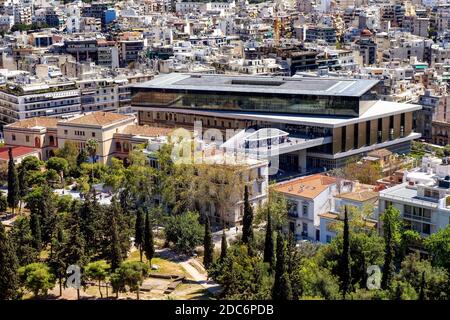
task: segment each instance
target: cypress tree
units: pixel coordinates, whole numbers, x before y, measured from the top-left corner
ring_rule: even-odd
[[[21,201],[19,208],[19,214],[21,213],[23,200],[26,195],[27,195],[28,191],[28,186],[26,178],[26,173],[27,175],[26,169],[22,167],[20,167],[18,171],[19,194]]]
[[[273,300],[292,300],[292,289],[290,279],[287,268],[287,251],[287,245],[285,241],[281,232],[278,232],[277,237],[277,248],[276,257],[277,257],[275,269],[275,279],[272,291],[272,296]]]
[[[227,251],[228,247],[226,236],[225,229],[223,229],[221,243],[221,250],[220,259],[221,263],[225,259],[227,255]]]
[[[253,238],[253,225],[252,227],[253,219],[253,209],[250,204],[249,199],[248,187],[246,186],[245,185],[244,194],[244,207],[243,224],[243,228],[242,241],[245,245],[250,243],[252,238]]]
[[[271,216],[270,209],[269,209],[267,221],[265,238],[264,257],[264,262],[269,263],[273,268],[274,258],[274,247],[273,234]]]
[[[344,218],[343,241],[343,249],[342,253],[340,267],[340,271],[341,289],[344,299],[346,294],[350,292],[351,282],[351,277],[350,254],[349,228],[347,207],[345,207],[344,214]]]
[[[19,201],[20,196],[19,191],[19,186],[18,177],[17,173],[12,154],[12,148],[10,147],[8,151],[9,156],[8,169],[8,180],[7,178],[8,185],[8,189],[7,202],[9,207],[12,208],[13,212],[14,213]]]
[[[211,265],[213,261],[213,255],[214,245],[212,239],[210,223],[209,217],[207,215],[205,218],[205,222],[204,227],[205,225],[204,240],[204,253],[203,262],[205,269],[208,269]]]
[[[116,216],[115,212],[112,212],[111,215],[110,225],[111,235],[111,241],[109,253],[109,257],[108,257],[111,264],[111,268],[113,272],[114,271],[119,267],[123,260],[118,231]]]
[[[16,295],[19,287],[18,268],[19,268],[17,256],[15,251],[10,240],[7,235],[2,223],[0,223],[0,300],[13,299]]]
[[[381,283],[381,288],[385,290],[390,286],[394,275],[395,270],[394,261],[394,245],[392,237],[392,222],[389,216],[386,216],[384,228],[385,248],[384,262],[382,278]]]
[[[150,266],[151,265],[151,261],[153,257],[155,252],[154,245],[154,240],[153,231],[150,219],[150,216],[148,212],[147,213],[145,219],[144,241],[144,252],[146,257],[149,262]]]
[[[140,261],[142,262],[143,249],[144,243],[144,234],[145,230],[144,223],[144,213],[143,211],[140,207],[137,211],[137,213],[135,225],[135,245],[137,249],[138,247],[140,254]]]
[[[30,216],[30,225],[31,233],[33,237],[32,244],[33,242],[33,247],[39,252],[41,251],[42,243],[42,236],[41,232],[40,219],[38,214],[33,212]]]

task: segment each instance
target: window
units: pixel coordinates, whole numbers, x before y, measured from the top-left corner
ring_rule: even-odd
[[[306,223],[302,223],[302,233],[307,235],[308,231],[308,224]]]
[[[326,235],[326,243],[331,243],[332,237],[330,235]]]
[[[308,216],[308,203],[304,202],[302,205],[302,212],[303,216]]]
[[[92,132],[92,137],[95,137],[96,135],[96,133],[94,132]]]
[[[16,140],[16,136],[14,135],[12,135],[12,140],[15,141]]]
[[[30,142],[28,141],[30,140],[28,134],[26,137],[26,142]]]

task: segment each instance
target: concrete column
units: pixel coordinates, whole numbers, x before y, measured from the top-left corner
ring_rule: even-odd
[[[299,165],[298,169],[300,173],[304,173],[306,172],[306,168],[307,164],[306,163],[306,150],[299,150],[298,153],[298,165]]]

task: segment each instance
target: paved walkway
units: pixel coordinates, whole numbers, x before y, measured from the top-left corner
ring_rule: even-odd
[[[160,256],[168,259],[181,265],[188,274],[190,278],[198,284],[200,284],[203,288],[207,289],[210,293],[215,294],[219,289],[220,291],[220,286],[212,280],[208,280],[206,271],[204,268],[204,266],[192,257],[189,257],[182,255],[177,254],[167,248],[162,249],[157,249],[156,251]]]

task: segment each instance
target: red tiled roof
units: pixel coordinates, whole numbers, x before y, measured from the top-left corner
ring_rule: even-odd
[[[12,150],[12,154],[13,158],[25,156],[34,152],[36,152],[36,149],[34,148],[22,146],[11,146]],[[5,161],[9,160],[9,156],[8,152],[9,150],[9,146],[5,146],[0,148],[0,160]]]

